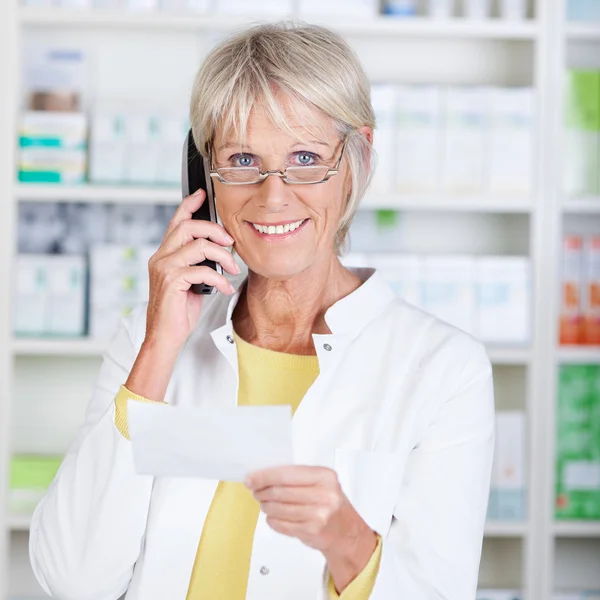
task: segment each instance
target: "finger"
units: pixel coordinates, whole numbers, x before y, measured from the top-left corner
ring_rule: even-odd
[[[185,291],[190,289],[192,284],[199,284],[204,283],[208,285],[216,287],[218,291],[228,295],[235,293],[235,289],[230,283],[224,275],[218,273],[213,269],[207,266],[190,266],[179,269],[178,275],[178,284],[181,290]]]
[[[266,502],[261,504],[260,510],[269,518],[296,523],[302,523],[310,521],[315,515],[317,507],[308,505],[303,505],[287,504]],[[324,512],[321,508],[319,512]]]
[[[188,219],[179,223],[171,232],[166,235],[156,255],[164,256],[173,252],[185,245],[196,239],[209,239],[223,246],[231,246],[234,241],[220,224],[209,221]]]
[[[165,264],[165,268],[169,268],[169,265],[175,265],[179,267],[196,265],[208,259],[220,263],[225,270],[233,275],[238,275],[241,271],[232,254],[227,250],[219,245],[202,238],[200,238],[184,246],[172,254],[164,258]]]
[[[329,468],[321,467],[298,465],[290,465],[281,467],[275,467],[254,472],[249,475],[244,482],[247,487],[254,491],[273,486],[306,486],[315,485],[320,483],[327,484],[331,484],[337,481],[337,474]]]
[[[183,221],[192,218],[192,214],[198,210],[202,205],[206,197],[206,192],[201,188],[192,194],[184,198],[176,210],[168,226],[166,234],[167,235],[172,231]]]
[[[253,497],[260,502],[277,502],[285,504],[318,505],[323,505],[332,506],[336,505],[338,494],[333,489],[316,486],[277,486],[264,488],[253,493]]]

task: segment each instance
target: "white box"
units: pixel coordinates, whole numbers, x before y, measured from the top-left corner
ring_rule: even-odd
[[[415,255],[403,254],[373,254],[370,258],[373,267],[380,272],[397,295],[409,303],[418,306],[420,299],[419,289],[420,277],[421,261],[419,257]]]
[[[475,326],[476,308],[474,278],[474,258],[469,256],[429,256],[422,259],[419,306],[426,311],[460,329],[474,335]]]
[[[523,20],[527,18],[527,4],[526,0],[501,0],[500,5],[500,16],[505,19],[512,20]]]
[[[492,88],[490,92],[490,154],[489,189],[492,194],[517,195],[530,195],[533,189],[534,121],[534,91],[530,88]]]
[[[526,488],[525,463],[526,459],[525,438],[525,414],[521,411],[498,411],[496,415],[495,430],[495,446],[491,485],[490,508],[489,512],[492,519],[505,520],[525,520]]]
[[[56,336],[81,336],[85,334],[86,284],[86,259],[81,255],[47,256],[47,271],[49,300],[46,329],[46,333]]]
[[[448,194],[481,194],[484,190],[484,182],[486,147],[486,135],[489,101],[489,91],[482,87],[454,87],[446,90],[444,95],[445,99],[442,174],[442,189]]]
[[[110,111],[98,110],[92,118],[91,131],[90,170],[90,180],[95,183],[120,183],[124,181],[127,144],[125,125],[125,115],[116,111]]]
[[[455,0],[427,0],[427,13],[430,17],[437,18],[449,18],[455,16]]]
[[[400,193],[430,193],[438,191],[442,124],[441,91],[437,86],[399,86],[397,90],[397,113],[396,177],[395,188]]]
[[[182,156],[183,146],[189,131],[189,120],[187,116],[183,115],[165,115],[160,116],[159,120],[160,140],[160,154],[156,176],[156,183],[163,185],[172,185],[181,188]]]
[[[16,279],[14,305],[13,328],[15,335],[44,335],[46,328],[49,298],[47,272],[46,255],[27,254],[18,256],[16,260]]]
[[[298,9],[300,17],[311,17],[326,16],[345,17],[349,16],[354,17],[376,17],[379,13],[379,2],[375,0],[298,0]]]
[[[158,244],[163,238],[165,232],[163,228],[163,220],[160,214],[159,208],[155,205],[115,204],[109,208],[109,237],[111,243],[135,247],[146,244]]]
[[[293,11],[293,4],[292,0],[262,0],[259,2],[248,2],[248,0],[216,0],[216,10],[217,14],[235,15],[244,14],[242,15],[281,17],[292,15]]]
[[[87,137],[88,121],[85,113],[76,113],[53,111],[25,111],[21,117],[19,133],[19,147],[28,149],[37,148],[71,150],[85,150],[87,146]]]
[[[165,11],[185,11],[203,14],[209,12],[212,6],[212,0],[162,0],[161,5],[161,9]]]
[[[158,9],[158,0],[124,0],[124,7],[131,10],[138,11],[152,11]]]
[[[375,115],[376,125],[373,137],[373,148],[375,152],[375,168],[370,187],[373,192],[391,193],[394,185],[395,152],[396,122],[396,89],[392,85],[376,84],[371,86],[371,100]]]
[[[531,263],[528,257],[477,257],[475,265],[475,276],[477,291],[477,324],[475,335],[480,341],[498,344],[528,344],[531,339]]]
[[[491,13],[491,6],[492,4],[491,0],[463,0],[463,9],[465,18],[484,20],[489,18]]]
[[[127,114],[126,119],[126,146],[124,173],[124,180],[129,183],[143,184],[148,185],[155,183],[161,155],[161,143],[158,119],[152,115],[142,114]]]
[[[523,600],[523,596],[521,591],[517,590],[493,589],[482,589],[477,591],[476,600]]]

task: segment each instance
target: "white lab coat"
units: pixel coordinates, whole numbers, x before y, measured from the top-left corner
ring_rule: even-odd
[[[367,523],[383,537],[382,559],[371,600],[473,600],[475,595],[493,455],[494,409],[491,366],[483,345],[468,335],[396,297],[379,273],[357,268],[364,282],[357,290],[331,307],[324,316],[332,334],[313,336],[321,372],[293,416],[294,457],[298,464],[335,467],[346,495]],[[121,327],[110,343],[82,426],[55,479],[32,517],[29,551],[35,576],[48,594],[64,600],[115,600],[125,593],[127,600],[185,600],[203,523],[218,482],[213,480],[142,477],[134,472],[131,445],[114,427],[114,398],[132,366],[145,334],[145,307],[140,307]],[[235,406],[237,395],[237,355],[232,336],[231,315],[240,293],[231,298],[219,294],[206,301],[200,321],[179,356],[164,400],[175,406]],[[327,574],[324,556],[295,539],[272,531],[261,512],[255,532],[246,600],[325,600]]]

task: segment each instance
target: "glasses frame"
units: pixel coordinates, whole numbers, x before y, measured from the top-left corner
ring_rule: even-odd
[[[234,182],[226,181],[220,174],[218,169],[214,169],[212,159],[212,148],[209,149],[209,153],[210,169],[209,174],[211,178],[216,178],[222,183],[226,185],[254,185],[262,183],[268,176],[276,176],[281,178],[284,183],[295,185],[312,185],[326,182],[333,176],[338,174],[340,165],[343,157],[348,138],[346,135],[343,142],[341,152],[335,167],[329,169],[322,180],[311,182],[301,182],[289,180],[286,175],[287,167],[284,171],[274,170],[261,171],[255,167],[250,167],[258,170],[259,177],[256,181],[248,182]],[[229,168],[237,168],[235,167],[226,167]]]

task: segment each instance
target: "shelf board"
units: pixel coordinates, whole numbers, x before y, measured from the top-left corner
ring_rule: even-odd
[[[600,196],[590,196],[586,197],[580,197],[564,198],[562,205],[562,209],[564,213],[600,213]]]
[[[560,346],[557,351],[558,355],[558,361],[563,364],[600,364],[600,346]]]
[[[521,348],[517,347],[513,348],[509,347],[502,347],[488,346],[487,350],[491,363],[497,365],[524,365],[530,363],[532,358],[532,351],[528,348]]]
[[[94,340],[85,338],[73,339],[14,338],[12,342],[13,354],[19,356],[101,356],[106,348],[108,340]],[[531,350],[526,348],[494,347],[488,347],[488,354],[492,363],[500,365],[521,365],[530,362],[532,355]]]
[[[182,200],[179,188],[155,187],[85,185],[71,186],[66,185],[16,184],[14,195],[20,200],[46,202],[57,202],[61,201],[95,203],[164,204],[177,204]],[[504,198],[473,196],[456,196],[442,195],[438,196],[422,195],[380,194],[372,192],[365,197],[359,208],[366,210],[389,209],[412,211],[445,211],[499,213],[530,213],[533,209],[533,204],[530,198]]]
[[[505,537],[510,538],[525,537],[528,532],[528,523],[521,521],[486,521],[484,532],[485,537]]]
[[[600,521],[555,521],[553,527],[555,537],[567,537],[590,538],[600,538]]]
[[[143,204],[178,204],[181,200],[181,191],[177,188],[162,187],[108,186],[88,184],[77,185],[45,184],[16,184],[14,193],[15,197],[22,200],[45,202],[53,202],[62,201],[92,203],[120,203]]]
[[[12,344],[13,354],[19,356],[83,356],[98,357],[102,355],[108,343],[108,340],[96,340],[84,338],[76,339],[47,339],[25,338],[14,338]]]
[[[7,526],[9,531],[29,531],[30,525],[32,514],[9,514],[7,520]]]
[[[566,35],[569,40],[596,41],[600,43],[600,23],[592,22],[572,22],[567,24],[566,29]]]
[[[235,16],[224,14],[196,15],[192,13],[142,12],[93,9],[71,9],[22,7],[19,11],[20,21],[23,25],[34,26],[74,28],[132,28],[185,31],[232,31],[258,21],[286,18],[282,16],[240,15]],[[301,17],[331,27],[346,35],[382,35],[466,39],[535,40],[539,31],[538,22],[531,20],[516,23],[494,19],[479,21],[458,18],[450,19],[430,19],[425,17],[399,18],[384,16],[368,18],[316,18]]]

